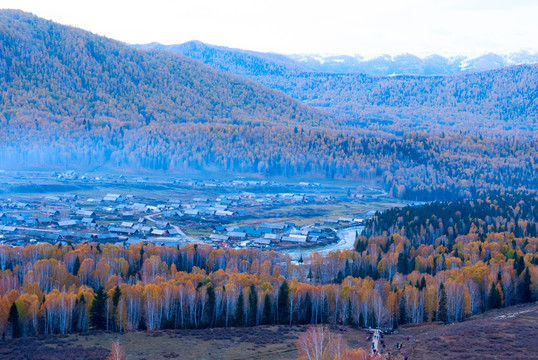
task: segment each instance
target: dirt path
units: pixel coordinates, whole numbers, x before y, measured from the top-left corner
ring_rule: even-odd
[[[373,357],[375,357],[380,354],[379,345],[379,340],[381,332],[380,331],[380,330],[375,329],[372,336],[372,346],[371,353]]]

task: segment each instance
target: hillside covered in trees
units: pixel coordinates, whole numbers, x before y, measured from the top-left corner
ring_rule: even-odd
[[[205,43],[198,41],[190,41],[185,43],[172,45],[166,45],[154,42],[153,43],[132,45],[136,48],[162,50],[178,53],[197,60],[217,69],[240,75],[255,75],[288,74],[306,72],[341,74],[350,74],[354,73],[385,76],[406,75],[430,76],[489,71],[516,65],[533,64],[538,63],[538,53],[524,51],[508,54],[487,53],[476,57],[461,56],[447,57],[435,54],[425,57],[419,57],[413,54],[383,55],[371,58],[366,58],[360,55],[349,55],[289,54],[267,53],[220,46]]]
[[[473,196],[479,190],[515,190],[519,188],[534,190],[538,179],[538,142],[534,135],[536,102],[536,66],[516,67],[492,72],[445,78],[387,78],[358,75],[311,74],[292,72],[290,76],[274,75],[271,79],[285,91],[301,88],[309,92],[315,88],[324,93],[317,100],[331,97],[336,87],[341,86],[337,93],[349,92],[345,97],[364,108],[378,107],[372,118],[360,115],[362,110],[351,107],[345,111],[359,115],[347,119],[329,115],[296,101],[284,94],[237,76],[217,71],[185,57],[160,51],[145,51],[77,29],[56,24],[22,12],[0,11],[0,158],[3,167],[19,169],[23,167],[93,169],[100,167],[141,171],[164,170],[171,172],[204,171],[222,171],[270,176],[323,176],[329,178],[365,179],[381,185],[393,196],[416,200],[442,200]],[[430,113],[424,117],[415,114],[406,118],[393,118],[387,107],[405,111]],[[258,66],[253,54],[245,51],[243,69]],[[499,122],[487,114],[507,114],[508,120]],[[281,67],[265,69],[263,73],[281,73]],[[396,90],[381,90],[385,85],[398,83]],[[446,118],[437,111],[452,106]],[[451,90],[457,91],[457,98],[451,97]],[[489,128],[475,131],[481,124]],[[363,100],[354,90],[362,92]],[[416,127],[422,131],[407,131]]]
[[[243,76],[258,76],[299,74],[312,71],[311,69],[298,63],[287,57],[279,54],[265,53],[209,45],[198,41],[192,41],[181,44],[175,45],[164,45],[157,43],[152,43],[140,45],[132,45],[136,48],[148,50],[164,50],[168,52],[184,55],[187,57],[197,60],[215,69]]]
[[[538,116],[538,64],[516,66],[485,72],[444,76],[401,76],[387,77],[356,74],[339,74],[307,73],[291,76],[260,76],[251,78],[270,87],[280,90],[301,101],[315,107],[324,109],[340,115],[346,115],[351,123],[379,124],[379,128],[393,132],[399,130],[434,130],[439,131],[461,129],[499,132],[514,129],[530,131],[536,128],[536,120]]]
[[[314,253],[298,263],[292,262],[289,256],[272,251],[221,249],[195,243],[181,248],[139,244],[127,247],[109,244],[88,243],[61,245],[42,244],[19,247],[0,246],[0,332],[16,337],[38,334],[69,333],[93,328],[120,331],[144,329],[250,326],[261,324],[345,324],[355,326],[396,327],[402,324],[437,321],[454,322],[484,311],[536,300],[538,293],[538,252],[536,196],[522,193],[498,193],[471,200],[400,209],[377,215],[368,225],[371,236],[357,236],[355,250],[336,251],[325,255]],[[411,217],[410,231],[402,224]]]
[[[160,49],[185,55],[217,69],[242,76],[283,92],[309,105],[346,117],[350,123],[367,127],[375,126],[386,131],[399,133],[403,130],[416,130],[479,129],[483,131],[504,131],[508,129],[532,130],[536,125],[538,110],[537,96],[538,64],[503,67],[487,71],[458,74],[455,69],[461,67],[456,62],[451,69],[447,59],[433,57],[424,61],[411,55],[398,57],[392,61],[403,67],[417,68],[416,73],[421,73],[418,67],[432,68],[425,71],[427,76],[410,75],[388,76],[372,75],[367,65],[355,61],[360,70],[361,64],[365,66],[363,73],[351,67],[346,71],[330,71],[330,58],[321,65],[314,60],[302,62],[292,62],[285,56],[226,48],[195,42],[178,45],[147,44],[140,47],[147,49]],[[373,59],[372,62],[382,62],[374,66],[390,68],[396,66],[386,59]],[[476,59],[477,66],[488,59],[492,61],[493,54]],[[444,72],[453,75],[441,76],[443,70],[433,71],[437,68],[449,67]],[[502,58],[497,56],[497,62],[503,63]],[[395,67],[387,75],[398,71]],[[339,60],[334,66],[343,66]],[[344,63],[352,61],[345,57]]]
[[[178,123],[189,121],[273,121],[281,123],[297,123],[323,120],[324,116],[318,112],[296,102],[283,94],[234,76],[216,71],[186,57],[159,52],[151,53],[137,51],[119,42],[95,35],[82,30],[57,24],[20,11],[2,10],[0,14],[0,90],[2,94],[0,101],[4,121],[16,120],[21,117],[47,117],[57,122],[70,122],[89,121],[91,125],[107,124],[111,122],[125,123],[129,128],[136,128],[153,122]]]

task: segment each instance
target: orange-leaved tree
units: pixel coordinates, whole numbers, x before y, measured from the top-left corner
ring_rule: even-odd
[[[299,355],[299,360],[366,360],[368,356],[367,352],[360,348],[355,350],[350,348],[343,339],[341,335],[334,334],[325,326],[311,326],[305,333],[301,334],[297,343]]]
[[[125,353],[125,352],[123,348],[120,344],[118,340],[112,343],[112,348],[111,352],[106,359],[107,360],[126,360]]]

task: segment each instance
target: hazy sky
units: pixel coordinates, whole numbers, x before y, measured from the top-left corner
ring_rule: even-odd
[[[114,0],[0,0],[0,7],[21,9],[60,23],[74,26],[129,43],[145,43],[154,41],[166,44],[176,44],[191,40],[200,40],[207,43],[253,50],[286,53],[359,54],[367,55],[411,53],[422,56],[434,53],[445,55],[478,55],[488,52],[507,53],[524,49],[538,51],[538,0],[326,0],[175,0],[124,1]]]

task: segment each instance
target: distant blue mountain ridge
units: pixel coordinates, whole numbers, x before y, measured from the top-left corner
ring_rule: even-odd
[[[476,57],[457,56],[449,57],[438,55],[432,55],[422,58],[411,54],[389,55],[383,55],[372,58],[365,58],[359,55],[336,55],[298,54],[286,55],[237,49],[207,44],[199,41],[190,41],[185,43],[176,45],[165,45],[157,43],[152,43],[134,46],[138,48],[165,50],[183,55],[198,60],[219,70],[247,76],[273,75],[286,73],[293,74],[304,72],[319,72],[340,74],[359,73],[374,75],[451,75],[461,73],[487,71],[515,65],[530,64],[538,63],[538,52],[522,51],[510,54],[501,54],[489,53]]]

